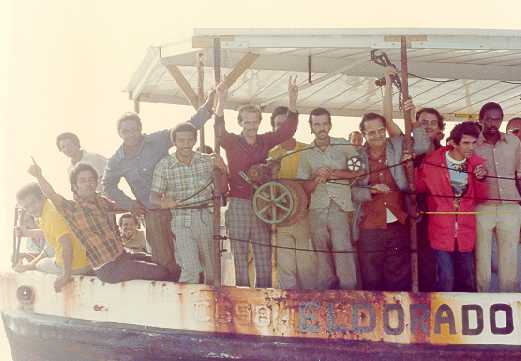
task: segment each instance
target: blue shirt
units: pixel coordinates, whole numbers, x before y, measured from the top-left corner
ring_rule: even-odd
[[[145,134],[141,148],[137,155],[132,157],[126,157],[122,144],[115,153],[108,161],[104,176],[102,180],[103,192],[116,203],[118,207],[129,209],[133,200],[124,193],[119,187],[119,183],[122,177],[127,181],[135,198],[139,201],[147,208],[155,208],[149,201],[151,187],[154,169],[157,163],[163,158],[169,154],[169,150],[172,145],[170,138],[170,130],[167,129],[149,134]],[[198,129],[202,127],[212,114],[203,106],[188,122],[195,126]]]

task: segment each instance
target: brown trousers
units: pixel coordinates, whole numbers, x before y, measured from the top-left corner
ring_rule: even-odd
[[[171,214],[169,210],[164,210],[148,210],[145,216],[146,234],[146,239],[150,246],[153,259],[155,262],[167,268],[170,272],[174,279],[178,279],[181,270],[177,264],[175,258],[174,236],[171,230]]]

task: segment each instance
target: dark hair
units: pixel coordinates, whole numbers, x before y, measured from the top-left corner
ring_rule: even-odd
[[[456,125],[451,131],[449,136],[448,141],[452,141],[456,144],[459,145],[464,134],[465,135],[471,136],[475,138],[479,138],[480,133],[480,129],[474,121],[466,121]]]
[[[75,143],[81,148],[80,141],[77,135],[71,132],[65,132],[60,134],[59,134],[56,139],[56,145],[59,151],[61,151],[60,146],[60,142],[64,140],[69,139],[73,141]]]
[[[365,123],[369,121],[377,119],[381,120],[385,127],[386,123],[386,121],[385,117],[377,113],[371,112],[370,112],[363,115],[361,120],[359,126],[360,131],[363,133],[365,132]]]
[[[140,228],[140,224],[137,217],[134,215],[130,213],[125,213],[121,215],[118,221],[118,226],[121,227],[124,219],[133,219],[138,229]]]
[[[270,117],[270,122],[273,129],[275,126],[274,122],[276,117],[280,115],[285,115],[288,113],[289,109],[287,106],[277,106],[273,111]]]
[[[326,109],[321,107],[319,107],[312,110],[309,115],[309,124],[311,128],[312,122],[312,116],[316,116],[327,115],[329,122],[330,125],[331,123],[331,116],[330,112]]]
[[[505,116],[504,115],[502,107],[497,103],[495,102],[489,102],[487,103],[481,107],[479,114],[479,120],[482,121],[487,111],[494,109],[498,109],[501,113],[501,117]]]
[[[173,145],[175,141],[176,134],[180,132],[190,132],[194,135],[194,139],[197,140],[197,128],[193,125],[190,123],[185,122],[178,125],[172,129],[170,133],[170,138]]]
[[[119,131],[123,122],[127,121],[131,121],[135,122],[141,131],[142,127],[141,119],[137,113],[133,112],[127,112],[125,113],[117,119],[117,129],[119,133]]]
[[[445,129],[445,125],[444,118],[439,112],[439,111],[433,108],[427,107],[423,108],[421,108],[416,114],[416,121],[419,121],[420,115],[423,113],[427,113],[436,116],[438,124],[438,128],[443,131]]]
[[[30,182],[32,183],[27,184],[17,191],[16,195],[16,199],[18,203],[25,198],[30,195],[33,195],[39,198],[39,199],[43,199],[44,197],[43,193],[38,183],[34,182]]]
[[[75,193],[74,188],[77,184],[77,180],[79,173],[86,170],[91,172],[91,173],[95,175],[96,179],[99,179],[99,175],[97,171],[91,165],[84,163],[78,163],[71,171],[69,177],[72,192]]]

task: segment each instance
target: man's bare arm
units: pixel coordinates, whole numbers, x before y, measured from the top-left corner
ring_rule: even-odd
[[[71,281],[72,272],[73,250],[72,241],[69,234],[65,234],[60,237],[58,241],[61,243],[62,247],[63,269],[63,274],[56,279],[54,283],[54,287],[56,292],[60,292],[63,287],[69,282]]]
[[[28,171],[32,176],[36,178],[40,186],[42,193],[48,198],[55,204],[59,201],[60,197],[55,191],[51,184],[47,181],[43,175],[40,167],[32,157],[33,164],[30,167]]]

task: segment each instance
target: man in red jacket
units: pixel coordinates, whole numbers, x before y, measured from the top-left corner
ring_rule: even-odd
[[[470,292],[475,290],[475,281],[473,267],[473,253],[476,237],[476,216],[467,212],[474,212],[477,202],[486,197],[486,184],[482,181],[486,175],[483,159],[473,153],[480,133],[479,129],[474,122],[463,122],[455,127],[451,132],[448,141],[449,146],[440,148],[427,156],[417,172],[417,192],[426,192],[428,212],[440,212],[428,215],[428,229],[431,246],[434,250],[436,261],[436,291],[461,291]]]

